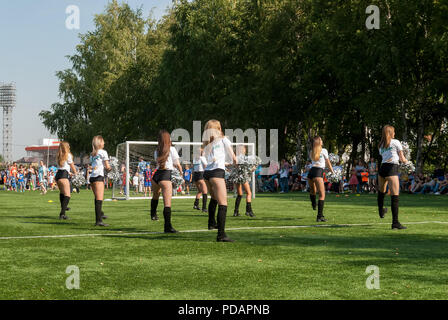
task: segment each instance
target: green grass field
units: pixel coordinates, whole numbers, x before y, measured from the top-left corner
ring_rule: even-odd
[[[316,228],[315,212],[311,210],[307,193],[279,194],[259,194],[253,205],[257,218],[232,217],[234,199],[230,198],[227,222],[228,234],[236,243],[216,243],[216,231],[207,231],[207,215],[191,209],[193,200],[176,199],[173,203],[173,226],[180,231],[192,231],[175,234],[163,234],[163,218],[159,206],[160,221],[149,221],[149,200],[105,202],[103,207],[109,218],[110,228],[94,228],[93,195],[84,189],[80,194],[73,194],[68,214],[72,220],[62,222],[58,220],[59,208],[58,191],[42,196],[38,192],[21,194],[0,191],[0,299],[448,299],[448,196],[430,196],[402,195],[400,199],[400,219],[409,229],[400,231],[390,229],[391,216],[389,212],[384,220],[378,218],[375,195],[327,196],[325,214],[329,221]],[[66,289],[66,267],[74,264],[80,268],[80,290]],[[377,265],[380,271],[380,290],[366,289],[366,268],[370,265]],[[4,238],[49,235],[76,235],[75,237],[41,238]],[[445,223],[414,223],[437,221]],[[302,226],[295,228],[283,228],[287,226]]]

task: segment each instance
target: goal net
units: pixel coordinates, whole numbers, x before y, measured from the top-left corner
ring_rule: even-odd
[[[112,193],[112,199],[121,200],[150,199],[152,195],[149,189],[145,188],[143,171],[148,165],[152,173],[156,167],[156,160],[153,155],[158,143],[155,141],[128,141],[117,145],[116,154],[121,170],[120,177],[120,181],[113,184]],[[179,160],[183,170],[190,169],[193,175],[193,161],[200,153],[201,142],[172,142],[179,154]],[[194,198],[197,192],[196,184],[187,182],[182,184],[179,188],[173,191],[173,198]],[[232,143],[233,150],[235,153],[238,146],[246,146],[246,155],[251,156],[255,156],[255,143]],[[228,180],[229,170],[226,170],[226,185],[229,196],[233,196],[236,191],[232,183]],[[252,178],[249,182],[252,192],[253,197],[255,197],[255,173],[252,173]],[[226,162],[231,163],[231,159],[226,159]]]

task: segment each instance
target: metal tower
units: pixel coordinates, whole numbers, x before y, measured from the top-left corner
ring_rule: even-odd
[[[16,104],[16,88],[14,83],[4,84],[0,83],[0,105],[3,109],[3,153],[4,161],[8,162],[12,161],[12,115],[13,109]]]

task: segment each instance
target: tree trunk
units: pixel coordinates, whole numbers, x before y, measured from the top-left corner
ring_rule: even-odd
[[[402,137],[403,141],[408,142],[408,132],[407,121],[406,117],[405,106],[404,108],[405,103],[403,100],[401,103],[401,117],[403,129]]]
[[[424,123],[423,116],[419,115],[418,123],[417,136],[417,145],[416,166],[416,172],[418,173],[422,173],[423,171],[423,162],[422,151],[423,147]]]
[[[299,121],[297,129],[298,131],[297,137],[296,156],[296,165],[299,171],[302,167],[302,126],[303,126],[301,121],[300,123]]]

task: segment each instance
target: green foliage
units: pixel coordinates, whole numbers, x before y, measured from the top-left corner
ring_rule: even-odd
[[[96,29],[82,36],[75,55],[71,57],[72,69],[58,73],[62,102],[53,105],[52,110],[41,113],[45,125],[53,132],[70,141],[77,151],[86,151],[94,134],[103,134],[111,147],[127,139],[154,139],[158,129],[191,128],[192,120],[220,119],[225,128],[279,128],[279,155],[295,156],[298,139],[304,147],[314,134],[322,135],[327,149],[340,154],[349,150],[352,161],[367,154],[378,157],[377,148],[382,126],[389,124],[396,126],[397,138],[406,140],[416,149],[413,155],[420,171],[427,165],[446,162],[444,132],[448,116],[447,90],[448,86],[448,0],[383,0],[374,2],[380,9],[380,30],[369,30],[365,27],[366,7],[373,3],[365,0],[338,1],[294,0],[215,0],[176,1],[160,22],[144,18],[141,9],[133,10],[112,0],[104,13],[95,17]],[[304,148],[300,152],[305,159],[307,153]]]

